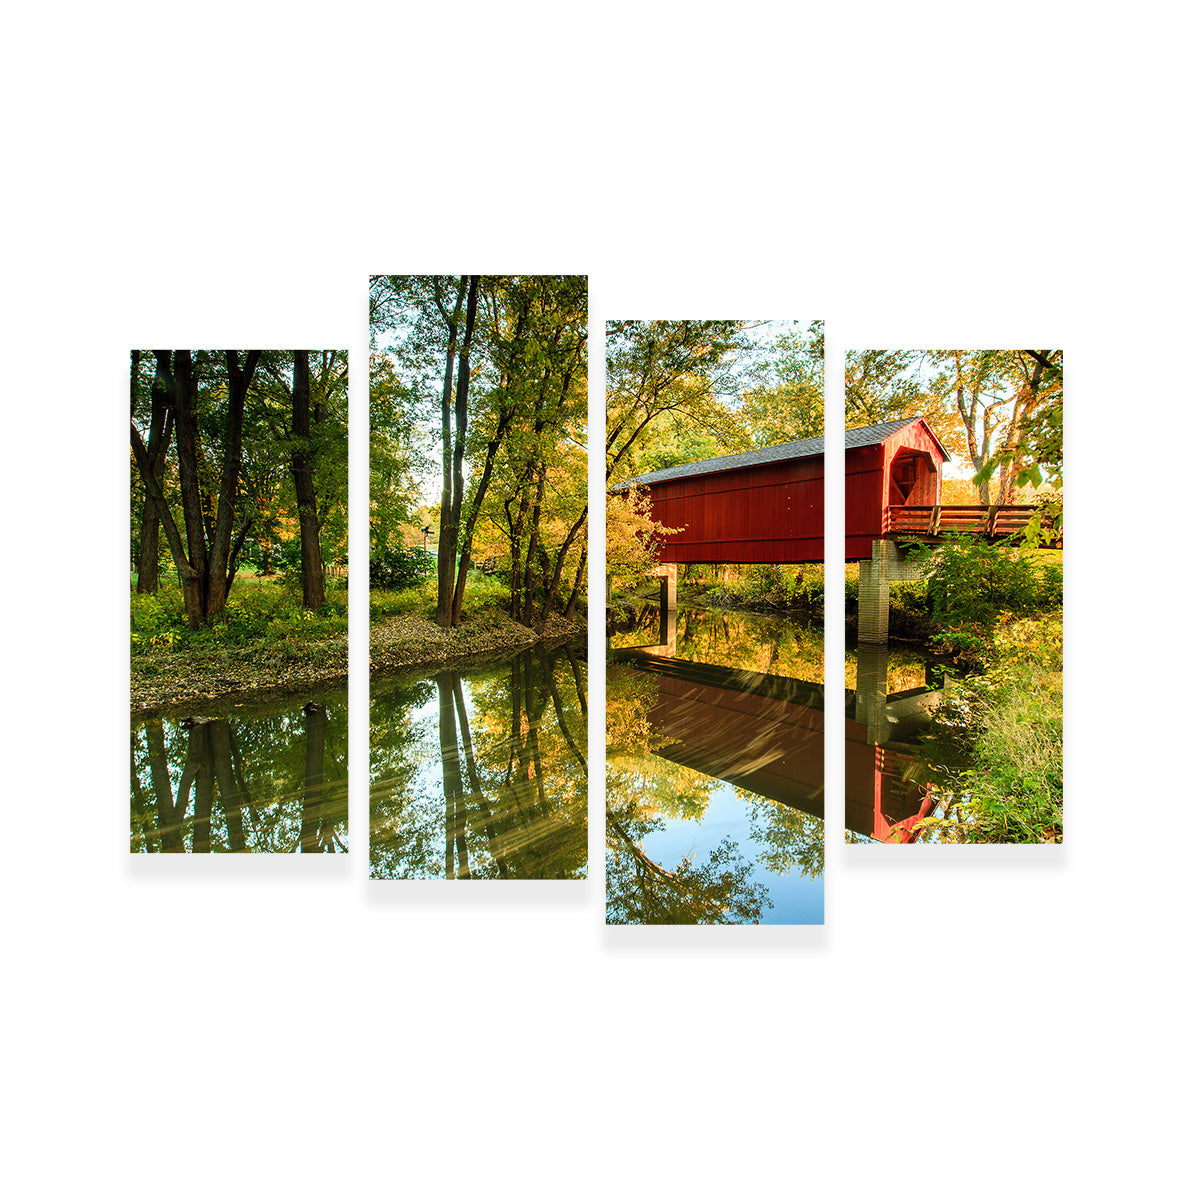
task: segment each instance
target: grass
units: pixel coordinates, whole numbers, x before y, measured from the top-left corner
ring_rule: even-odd
[[[437,598],[437,580],[430,575],[419,583],[405,588],[372,588],[370,595],[370,619],[372,624],[398,617],[418,615],[432,619],[435,615]],[[472,570],[468,575],[463,600],[464,616],[482,617],[487,611],[507,610],[510,602],[509,588],[497,577]]]
[[[994,637],[995,651],[983,676],[969,684],[973,693],[971,708],[976,737],[971,768],[959,776],[964,839],[973,842],[1062,842],[1063,798],[1063,725],[1062,616],[1058,614],[1002,621]]]
[[[200,629],[192,632],[187,627],[182,590],[177,583],[162,583],[156,595],[131,594],[131,652],[134,657],[239,648],[257,645],[276,654],[297,658],[300,648],[346,634],[347,592],[344,586],[327,588],[327,601],[317,610],[304,609],[297,591],[285,582],[238,575],[224,612]]]

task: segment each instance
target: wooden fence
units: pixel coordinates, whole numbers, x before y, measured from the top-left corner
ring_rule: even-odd
[[[914,540],[936,540],[949,533],[972,534],[995,540],[1022,535],[1033,513],[1040,511],[1036,505],[906,505],[889,507],[885,534],[892,537],[902,536]],[[1058,547],[1062,547],[1062,530],[1053,528],[1049,517],[1043,519],[1043,541]]]

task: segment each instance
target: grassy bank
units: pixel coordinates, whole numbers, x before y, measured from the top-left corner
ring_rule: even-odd
[[[137,710],[259,689],[300,688],[344,679],[347,672],[347,594],[344,586],[329,589],[327,601],[319,610],[304,610],[294,589],[281,581],[239,575],[224,613],[196,632],[187,628],[181,589],[175,584],[163,584],[154,596],[131,594],[131,707]]]
[[[971,766],[946,782],[947,789],[959,797],[957,820],[928,820],[927,825],[939,826],[954,840],[977,843],[1040,843],[1063,841],[1063,733],[1062,612],[1035,617],[1002,619],[995,629],[984,672],[964,684],[973,746]]]
[[[945,791],[955,798],[951,821],[932,820],[948,839],[980,843],[1041,843],[1062,841],[1063,773],[1063,694],[1062,551],[1017,551],[964,539],[922,554],[926,570],[925,607],[930,623],[928,644],[971,670],[962,683],[971,762],[945,782]]]
[[[586,608],[581,608],[570,622],[558,613],[550,613],[541,634],[508,615],[510,601],[508,589],[497,577],[471,571],[464,595],[462,624],[450,630],[436,624],[436,581],[430,577],[408,588],[372,588],[370,603],[371,633],[370,668],[388,670],[411,666],[438,665],[504,656],[535,645],[555,644],[586,633]]]

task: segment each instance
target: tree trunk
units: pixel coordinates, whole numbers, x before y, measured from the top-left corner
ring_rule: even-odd
[[[587,552],[586,547],[582,550],[571,593],[564,614],[565,618],[569,621],[573,619],[586,573]]]
[[[546,473],[545,464],[541,462],[537,480],[537,487],[530,515],[530,534],[526,552],[522,584],[523,591],[520,621],[532,629],[533,619],[533,572],[537,557],[540,528],[541,509],[544,492]]]
[[[554,595],[561,577],[567,554],[574,539],[587,517],[587,505],[572,527],[557,554],[552,574],[547,586],[546,594],[537,619],[537,627],[539,634],[543,631]],[[572,605],[578,592],[579,579],[577,575],[571,599]]]
[[[435,283],[435,300],[447,326],[448,334],[441,409],[442,478],[437,561],[437,604],[435,618],[439,625],[448,625],[450,617],[450,598],[453,590],[454,546],[450,530],[453,487],[453,443],[451,431],[451,401],[454,383],[454,360],[457,347],[457,332],[468,280],[468,276],[460,276],[453,315],[448,314],[442,305],[439,290]]]
[[[462,622],[462,604],[469,567],[474,531],[490,481],[498,448],[513,414],[510,410],[501,414],[495,435],[489,443],[483,470],[469,509],[461,540],[461,550],[452,603],[451,625],[456,626]]]
[[[159,517],[156,503],[148,487],[144,500],[139,542],[138,574],[137,593],[142,594],[156,594],[159,581]],[[160,387],[157,373],[152,390],[152,408],[147,451],[158,486],[162,489],[166,457],[172,432],[173,418],[169,393]],[[131,415],[135,404],[137,376],[140,363],[140,351],[133,351],[131,365]]]
[[[190,351],[156,351],[159,372],[172,380],[179,478],[187,547],[187,560],[190,571],[181,577],[188,628],[196,631],[206,619],[205,591],[208,575],[208,558],[197,464],[198,424],[197,412],[198,388]],[[165,372],[163,362],[170,362]]]
[[[311,444],[312,431],[311,388],[308,350],[295,350],[294,355],[292,398],[292,428],[293,448],[291,458],[291,468],[296,492],[301,544],[302,603],[305,609],[316,609],[324,603],[324,580],[316,497],[313,479]]]
[[[444,571],[442,567],[442,547],[439,541],[439,583],[436,620],[439,625],[451,627],[457,623],[454,616],[455,560],[459,559],[460,570],[465,573],[469,562],[467,552],[459,550],[459,535],[464,494],[463,466],[468,420],[469,358],[477,309],[479,276],[474,274],[470,278],[464,334],[461,345],[458,349],[458,373],[455,394],[455,418],[449,515],[443,509],[442,531],[448,544]],[[444,417],[443,428],[444,436],[448,432]]]

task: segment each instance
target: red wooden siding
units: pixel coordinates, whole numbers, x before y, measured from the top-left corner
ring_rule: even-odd
[[[775,563],[821,562],[823,549],[823,457],[814,457],[683,478],[649,485],[653,518],[670,528],[682,528],[682,532],[668,538],[659,559],[664,562]]]
[[[824,454],[817,453],[806,457],[708,472],[648,484],[653,520],[681,531],[666,538],[660,552],[661,563],[810,563],[824,560],[823,523]],[[947,456],[923,420],[915,420],[876,444],[846,450],[846,558],[870,559],[872,542],[886,534],[889,505],[937,505],[940,501],[941,464]]]

